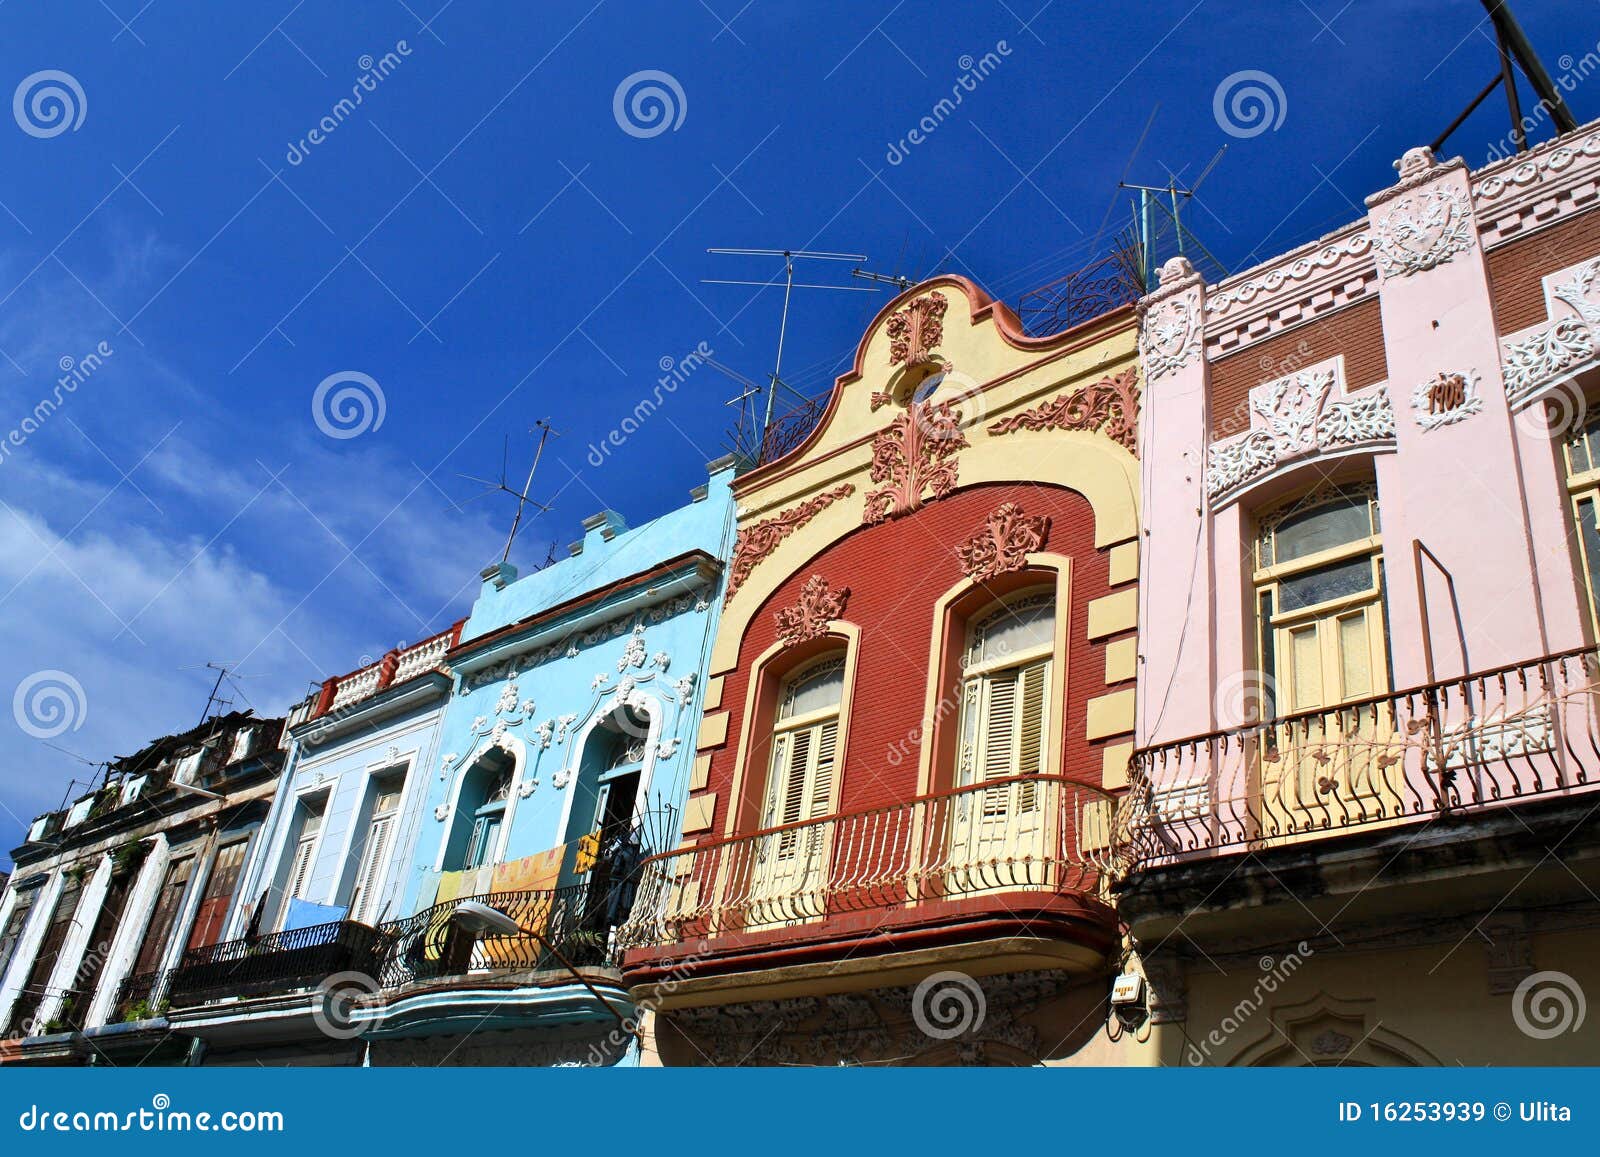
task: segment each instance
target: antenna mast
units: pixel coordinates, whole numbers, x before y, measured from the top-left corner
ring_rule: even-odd
[[[529,432],[539,431],[539,439],[534,457],[523,488],[517,491],[507,484],[503,455],[502,469],[498,480],[489,480],[467,475],[458,475],[486,487],[482,494],[505,492],[517,498],[517,506],[502,555],[501,563],[507,562],[522,519],[525,506],[532,505],[542,512],[549,511],[549,504],[536,502],[529,497],[533,481],[548,439],[552,436],[562,436],[553,427],[548,419],[537,420]]]
[[[800,403],[806,401],[803,395],[782,381],[781,372],[790,303],[793,289],[815,289],[845,292],[877,292],[876,288],[797,282],[794,278],[796,260],[830,261],[859,263],[867,260],[866,255],[829,252],[779,249],[725,248],[707,248],[709,254],[742,256],[783,257],[785,264],[784,279],[780,281],[763,281],[704,278],[701,283],[749,286],[760,288],[784,288],[784,296],[775,359],[761,421],[753,439],[757,459],[766,433],[772,423],[779,388],[787,388]],[[735,401],[745,402],[749,395],[747,391]],[[741,436],[744,411],[741,407]]]

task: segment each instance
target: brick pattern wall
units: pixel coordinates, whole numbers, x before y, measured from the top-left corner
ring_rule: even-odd
[[[1384,381],[1388,375],[1379,302],[1375,297],[1259,343],[1244,351],[1215,360],[1210,367],[1211,413],[1211,436],[1215,441],[1249,429],[1248,394],[1253,387],[1343,353],[1345,359],[1346,389],[1353,391]]]
[[[1487,255],[1488,272],[1498,335],[1506,335],[1547,320],[1547,313],[1542,284],[1545,275],[1581,262],[1600,253],[1600,211],[1590,211],[1542,231],[1492,250]]]
[[[977,486],[932,503],[915,515],[853,532],[794,573],[756,613],[742,642],[738,669],[728,673],[720,705],[731,713],[726,740],[713,754],[706,788],[716,793],[716,814],[709,834],[721,835],[729,808],[750,673],[754,662],[776,639],[775,610],[796,604],[806,581],[815,573],[851,591],[844,618],[862,629],[848,740],[842,763],[840,810],[845,812],[908,800],[917,794],[920,750],[915,734],[922,721],[934,603],[964,578],[955,550],[1001,502],[1016,501],[1028,515],[1048,515],[1052,522],[1045,550],[1073,558],[1065,712],[1057,708],[1066,776],[1099,787],[1102,776],[1102,751],[1108,741],[1091,743],[1084,738],[1086,700],[1106,691],[1106,640],[1091,644],[1086,637],[1086,604],[1109,591],[1108,553],[1093,544],[1093,513],[1086,498],[1059,487],[1020,483]],[[765,784],[770,748],[764,737],[751,745],[745,790],[758,798]],[[892,761],[891,748],[903,754]],[[954,727],[955,712],[945,717]]]

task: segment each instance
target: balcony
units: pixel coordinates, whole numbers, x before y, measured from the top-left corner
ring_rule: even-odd
[[[375,662],[347,674],[326,680],[308,716],[309,720],[335,721],[355,710],[362,704],[385,692],[428,674],[448,672],[444,657],[459,641],[464,619],[447,630],[410,646],[392,649]]]
[[[1411,825],[1480,816],[1515,805],[1569,796],[1593,785],[1600,766],[1596,712],[1600,660],[1591,648],[1345,704],[1336,708],[1296,714],[1138,750],[1132,759],[1129,790],[1118,811],[1118,860],[1132,871]]]
[[[259,937],[229,941],[185,952],[179,966],[171,971],[165,985],[164,999],[176,1008],[194,1007],[226,998],[248,998],[279,995],[317,987],[328,977],[343,972],[376,973],[382,934],[374,928],[347,921],[339,921]]]
[[[939,793],[891,806],[776,827],[648,858],[631,920],[618,933],[625,978],[637,998],[642,990],[667,1008],[677,1001],[708,1002],[778,996],[823,982],[843,990],[883,985],[937,965],[996,972],[1038,967],[1081,969],[1096,968],[1115,937],[1115,919],[1100,894],[1109,862],[1111,796],[1060,777],[1027,776]],[[721,989],[718,999],[700,995]]]
[[[357,1012],[369,1038],[416,1036],[556,1024],[624,1015],[632,1009],[611,968],[610,939],[617,905],[626,904],[627,894],[611,897],[582,884],[554,890],[501,892],[453,899],[381,927],[383,949],[375,975],[382,992]],[[516,934],[480,933],[457,918],[457,909],[469,900],[506,914],[524,930]],[[603,1000],[596,996],[596,988],[611,990]]]

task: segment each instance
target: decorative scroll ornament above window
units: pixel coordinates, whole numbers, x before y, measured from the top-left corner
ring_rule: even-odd
[[[1039,431],[1049,429],[1095,431],[1102,433],[1137,455],[1137,427],[1139,411],[1138,375],[1136,366],[989,425],[989,434],[1008,434],[1020,429]]]
[[[804,585],[799,600],[794,606],[776,611],[775,616],[779,636],[785,646],[791,646],[820,637],[827,633],[829,624],[843,614],[851,590],[847,586],[830,591],[830,584],[823,576],[815,574]]]
[[[1563,318],[1523,339],[1502,345],[1502,373],[1508,402],[1514,410],[1528,404],[1547,386],[1566,377],[1576,368],[1596,357],[1594,336],[1589,326],[1580,319]]]
[[[1342,359],[1335,359],[1253,388],[1249,396],[1253,428],[1245,434],[1210,445],[1206,475],[1207,496],[1215,502],[1293,459],[1331,450],[1364,445],[1392,443],[1395,435],[1394,413],[1383,385],[1350,396],[1343,393]]]
[[[736,539],[724,601],[731,599],[753,570],[796,530],[804,526],[835,501],[854,493],[855,487],[850,483],[844,483],[829,490],[821,492],[806,501],[740,531]]]
[[[962,415],[948,402],[939,403],[915,401],[874,438],[870,478],[879,485],[866,494],[863,523],[870,525],[916,511],[924,504],[923,491],[932,491],[927,501],[943,497],[954,489],[959,472],[954,454],[969,444],[961,427]]]
[[[1596,293],[1600,288],[1600,258],[1588,262],[1579,269],[1571,279],[1552,287],[1550,296],[1570,307],[1589,326],[1600,324],[1600,300],[1596,300]]]
[[[1472,212],[1466,197],[1460,190],[1447,186],[1423,190],[1401,197],[1380,216],[1376,213],[1372,231],[1376,261],[1381,274],[1389,278],[1405,276],[1432,269],[1471,247],[1473,234]]]
[[[983,528],[957,548],[964,572],[972,579],[983,581],[1024,568],[1029,553],[1043,549],[1048,536],[1050,521],[1047,516],[1027,516],[1017,504],[1006,502],[988,516]]]
[[[1456,423],[1482,410],[1483,401],[1479,386],[1479,376],[1474,370],[1439,373],[1430,380],[1420,383],[1412,393],[1411,401],[1417,423],[1425,432]]]
[[[1199,291],[1200,279],[1186,258],[1174,257],[1161,267],[1157,291],[1141,303],[1140,350],[1148,375],[1152,380],[1185,367],[1199,355],[1203,328]]]

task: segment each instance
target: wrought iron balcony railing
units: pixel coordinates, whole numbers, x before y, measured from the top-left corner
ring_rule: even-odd
[[[174,1007],[189,1007],[228,997],[252,997],[285,993],[317,986],[330,976],[347,971],[376,974],[381,938],[377,929],[347,921],[339,921],[252,938],[235,940],[186,951],[179,966],[172,971],[165,996]]]
[[[500,892],[453,899],[381,927],[384,948],[376,978],[385,989],[487,971],[530,972],[563,967],[562,959],[576,967],[605,965],[608,961],[609,939],[614,917],[610,900],[583,884],[555,890]],[[498,910],[513,918],[525,931],[515,935],[481,934],[465,929],[456,918],[456,908],[470,900]]]
[[[902,804],[775,827],[646,859],[632,919],[617,933],[620,948],[633,948],[792,926],[850,912],[911,908],[943,900],[1022,891],[1098,896],[1110,850],[1112,797],[1094,788],[1053,776],[1025,776],[924,796]]]
[[[170,973],[163,971],[151,971],[127,976],[119,986],[112,1022],[120,1022],[149,1019],[160,1014],[166,1006],[166,994]]]
[[[1045,337],[1064,331],[1138,299],[1143,292],[1137,272],[1132,268],[1130,258],[1123,253],[1113,253],[1050,283],[1022,295],[1019,300],[1017,312],[1025,332],[1032,337]]]
[[[1118,808],[1118,861],[1132,869],[1233,848],[1265,846],[1569,793],[1594,784],[1600,765],[1596,712],[1600,665],[1595,649],[1584,649],[1320,710],[1290,715],[1135,751],[1130,769],[1130,788]]]

